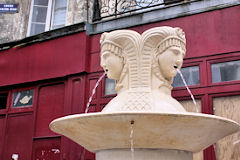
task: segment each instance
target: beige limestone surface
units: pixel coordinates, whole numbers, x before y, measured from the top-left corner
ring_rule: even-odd
[[[163,113],[151,113],[137,112],[133,113],[124,112],[120,113],[95,113],[72,115],[55,120],[51,123],[50,128],[56,132],[64,135],[83,146],[90,151],[95,152],[99,150],[122,148],[130,148],[130,135],[131,121],[135,121],[133,128],[134,132],[133,136],[134,144],[134,148],[150,148],[174,149],[195,152],[202,150],[220,139],[239,130],[239,126],[236,122],[223,118],[212,115],[192,113],[177,114],[171,113],[167,114]]]

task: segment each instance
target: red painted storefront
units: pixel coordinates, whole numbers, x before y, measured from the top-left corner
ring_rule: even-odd
[[[0,95],[7,95],[7,105],[0,108],[0,159],[4,160],[11,159],[12,154],[18,154],[20,160],[40,159],[51,160],[55,159],[72,160],[80,159],[90,160],[94,160],[94,155],[88,152],[70,140],[54,133],[49,130],[48,125],[54,119],[66,115],[79,113],[83,113],[90,94],[98,78],[102,75],[103,71],[100,65],[100,47],[99,42],[100,34],[87,36],[85,31],[29,45],[12,48],[6,50],[0,51]],[[187,55],[184,62],[184,66],[200,66],[200,85],[190,86],[191,89],[196,98],[201,99],[203,113],[213,114],[212,99],[219,96],[236,95],[240,95],[240,81],[223,82],[214,84],[211,81],[211,69],[210,65],[213,63],[240,59],[240,6],[237,6],[189,16],[129,28],[140,33],[150,28],[160,26],[177,26],[182,28],[186,32],[187,46]],[[114,95],[108,96],[104,95],[105,81],[103,80],[98,88],[91,104],[89,112],[100,111],[111,99]],[[13,94],[18,91],[33,90],[33,98],[32,105],[25,107],[12,107],[14,101]],[[173,89],[173,96],[178,100],[191,99],[185,88],[179,87]],[[204,160],[215,160],[215,154],[212,146],[204,151]]]

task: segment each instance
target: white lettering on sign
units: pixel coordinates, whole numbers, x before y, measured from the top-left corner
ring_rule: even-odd
[[[4,4],[4,7],[8,7],[9,8],[14,7],[14,6],[10,4],[6,4],[5,6]]]
[[[9,11],[9,8],[0,8],[0,11]]]

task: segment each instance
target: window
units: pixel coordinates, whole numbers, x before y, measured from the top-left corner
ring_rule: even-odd
[[[181,69],[181,71],[185,80],[188,86],[189,85],[196,85],[200,84],[199,71],[199,66],[192,66],[190,67],[186,67]],[[173,87],[177,87],[184,86],[183,80],[182,80],[180,75],[178,73],[174,79],[173,86]]]
[[[236,61],[225,62],[212,64],[211,64],[212,82],[214,83],[218,82],[231,81],[236,80],[240,80],[240,60]]]
[[[0,111],[2,109],[6,109],[7,103],[8,93],[0,93]]]
[[[116,94],[115,87],[115,80],[114,80],[107,78],[105,80],[105,95],[111,95]]]
[[[12,103],[12,107],[14,108],[19,107],[23,107],[32,106],[33,102],[33,98],[34,90],[27,90],[23,91],[18,91],[13,93]]]
[[[47,31],[51,29],[54,29],[65,26],[67,9],[67,0],[33,0],[30,17],[29,20],[28,34],[29,36],[37,34],[42,32]]]

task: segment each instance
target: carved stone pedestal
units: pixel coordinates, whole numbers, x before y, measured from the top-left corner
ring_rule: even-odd
[[[193,158],[193,156],[191,152],[177,150],[159,149],[134,149],[134,159],[137,160],[192,160]],[[130,149],[110,149],[108,150],[103,150],[96,152],[96,160],[132,160],[132,157]]]

